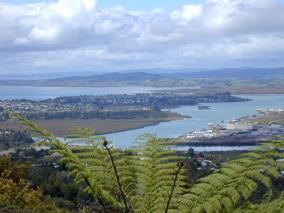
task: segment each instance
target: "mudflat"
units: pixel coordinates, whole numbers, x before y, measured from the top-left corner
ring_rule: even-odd
[[[164,119],[130,119],[132,120],[125,119],[121,119],[117,120],[111,119],[102,120],[96,119],[80,119],[48,120],[39,120],[33,121],[37,124],[47,129],[55,134],[56,136],[61,137],[65,136],[69,134],[71,129],[75,127],[83,127],[92,129],[96,129],[97,134],[104,134],[118,132],[133,129],[141,128],[147,126],[155,125],[161,122],[165,122],[166,121],[182,119],[182,116],[175,117]],[[0,122],[0,128],[7,128],[12,129],[23,130],[26,128],[15,121],[9,120],[7,121]]]

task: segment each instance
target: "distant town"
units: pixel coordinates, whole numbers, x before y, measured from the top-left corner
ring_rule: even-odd
[[[231,146],[252,145],[256,145],[267,141],[273,139],[271,138],[278,137],[284,135],[284,109],[259,109],[256,115],[243,117],[238,119],[234,119],[226,123],[215,124],[211,123],[208,124],[208,129],[190,132],[184,135],[175,138],[174,143],[181,146],[188,145],[192,145],[197,146],[201,145],[212,146]]]
[[[146,94],[124,95],[87,96],[60,97],[53,99],[49,99],[41,101],[21,100],[4,100],[0,101],[0,120],[3,121],[10,119],[7,113],[7,110],[13,111],[22,114],[30,119],[37,120],[43,120],[64,119],[68,118],[73,119],[124,119],[147,118],[153,118],[166,117],[165,112],[160,110],[162,109],[186,105],[196,105],[200,103],[232,102],[245,101],[249,100],[233,96],[229,93],[218,93],[202,95],[165,93],[144,93]]]

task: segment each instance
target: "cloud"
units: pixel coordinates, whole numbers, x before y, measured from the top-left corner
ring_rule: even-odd
[[[283,66],[284,46],[284,6],[281,0],[208,0],[202,4],[188,4],[177,10],[169,12],[159,9],[148,11],[130,11],[118,6],[113,8],[104,9],[98,8],[96,0],[60,0],[56,2],[35,4],[15,5],[0,3],[0,61],[1,65],[0,72],[10,72],[22,70],[42,71],[57,70],[77,71],[82,70],[106,70],[139,69],[157,67],[165,68],[182,67],[205,67],[209,68],[231,66]]]
[[[174,11],[171,15],[173,19],[179,19],[185,23],[192,20],[197,18],[200,17],[203,8],[202,5],[184,5],[182,9]]]

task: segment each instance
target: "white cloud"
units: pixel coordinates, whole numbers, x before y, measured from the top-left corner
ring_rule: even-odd
[[[0,3],[0,61],[1,67],[0,72],[18,70],[46,70],[50,69],[81,70],[89,70],[110,69],[114,70],[138,68],[163,67],[192,67],[253,66],[274,66],[284,65],[283,59],[284,53],[284,7],[280,0],[208,0],[203,4],[191,4],[185,5],[179,10],[169,12],[158,9],[150,11],[128,11],[121,7],[103,9],[97,8],[96,0],[60,0],[56,2],[37,4],[28,4],[18,6]]]
[[[180,19],[187,22],[199,18],[202,12],[202,5],[184,5],[182,9],[181,10],[177,10],[172,13],[172,18],[176,19]]]
[[[30,33],[30,36],[33,40],[41,42],[47,41],[51,41],[56,39],[59,33],[59,29],[57,27],[45,26],[43,27],[38,26],[34,27]]]

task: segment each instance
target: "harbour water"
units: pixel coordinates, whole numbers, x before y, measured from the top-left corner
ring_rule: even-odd
[[[163,138],[176,137],[188,133],[188,132],[207,128],[209,123],[216,123],[227,122],[230,120],[246,116],[250,116],[256,114],[256,109],[269,108],[284,108],[284,95],[242,95],[241,97],[249,98],[253,100],[247,102],[225,103],[216,103],[208,104],[212,108],[209,110],[198,110],[198,106],[185,106],[170,110],[185,115],[193,116],[189,119],[167,122],[163,122],[157,125],[134,130],[132,130],[116,133],[106,135],[107,139],[111,140],[115,144],[121,147],[125,148],[129,146],[141,135],[148,133],[156,135]],[[242,149],[235,147],[219,147],[219,149],[225,150],[229,150]],[[218,151],[215,147],[208,147],[207,150],[211,150]]]
[[[190,148],[193,148],[195,152],[216,152],[233,151],[244,151],[255,150],[256,148],[256,146],[197,146],[193,147]],[[188,151],[189,147],[185,146],[181,147],[174,147],[175,150],[182,151]]]
[[[22,99],[37,100],[41,100],[51,98],[55,98],[61,96],[68,96],[89,95],[97,95],[120,94],[128,94],[143,93],[147,93],[158,90],[157,88],[149,87],[45,87],[23,86],[0,86],[0,100],[9,99]],[[171,88],[165,88],[158,88],[160,90],[173,89]]]
[[[116,145],[122,148],[126,148],[132,145],[138,137],[146,133],[153,134],[163,138],[176,137],[188,133],[188,132],[207,128],[208,123],[216,123],[225,122],[235,118],[239,118],[245,116],[250,116],[256,113],[256,109],[269,108],[284,108],[284,95],[242,95],[241,97],[249,98],[253,100],[248,102],[224,103],[219,103],[205,104],[212,107],[208,110],[199,110],[197,106],[185,106],[173,109],[171,111],[186,115],[192,116],[192,118],[177,121],[163,122],[157,125],[148,127],[105,135],[107,139],[112,141]],[[28,99],[37,100],[62,96],[87,95],[125,94],[129,94],[146,92],[150,92],[158,88],[144,87],[105,87],[103,88],[73,87],[14,87],[0,86],[0,99]],[[229,150],[244,149],[239,147],[203,147],[208,151],[212,150],[216,151],[221,150],[225,151]],[[168,88],[159,88],[163,90]],[[202,146],[197,149],[202,149]]]

